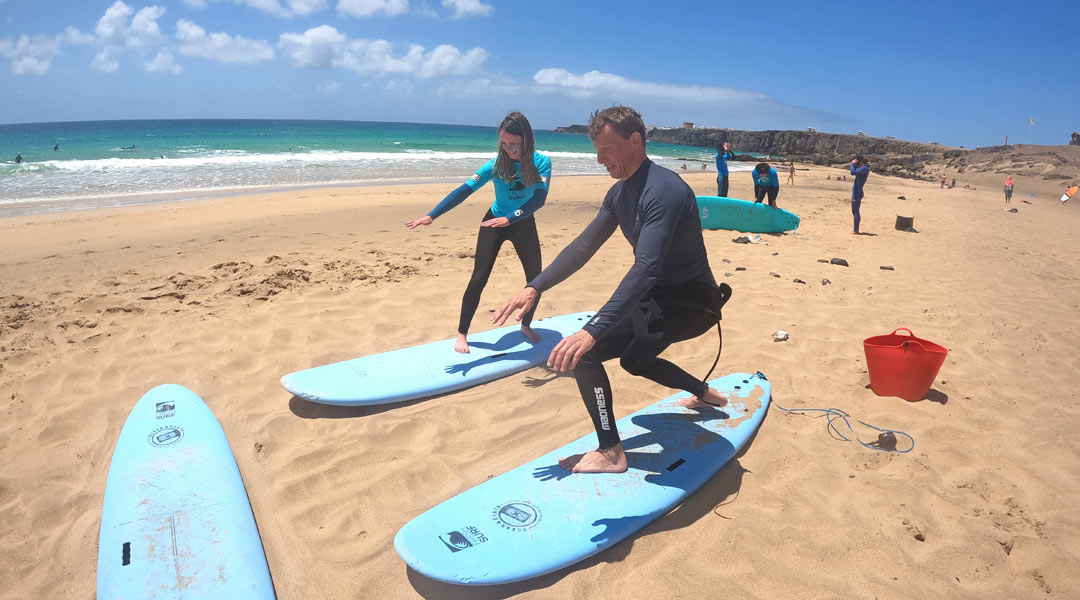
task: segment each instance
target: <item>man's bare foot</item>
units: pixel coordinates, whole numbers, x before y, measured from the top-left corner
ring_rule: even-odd
[[[709,387],[704,398],[707,402],[703,402],[698,396],[693,396],[686,398],[679,398],[678,403],[685,408],[696,409],[704,408],[709,406],[718,407],[722,407],[727,404],[728,398],[722,395],[715,389]]]
[[[626,457],[621,443],[609,449],[600,449],[559,459],[559,466],[574,473],[621,473],[626,471],[628,467]]]
[[[541,336],[534,331],[530,326],[522,324],[521,328],[521,332],[530,342],[535,343],[539,342],[541,340]]]
[[[459,353],[466,354],[470,353],[466,334],[459,333],[457,336],[454,347],[454,350]]]

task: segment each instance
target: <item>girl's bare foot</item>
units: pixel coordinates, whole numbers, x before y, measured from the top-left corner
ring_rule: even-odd
[[[459,353],[466,354],[470,353],[466,334],[459,333],[457,336],[454,347],[454,350]]]

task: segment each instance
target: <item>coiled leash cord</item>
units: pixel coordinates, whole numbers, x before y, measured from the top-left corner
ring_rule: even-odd
[[[860,420],[856,422],[879,432],[877,440],[869,444],[861,440],[855,432],[850,421],[851,415],[843,410],[835,408],[819,409],[815,408],[797,409],[789,409],[782,406],[773,397],[772,403],[777,408],[786,412],[798,414],[800,413],[821,412],[827,417],[829,429],[837,436],[844,441],[852,441],[837,428],[835,421],[842,421],[848,428],[853,439],[861,445],[869,449],[903,454],[911,452],[915,446],[915,442],[912,436],[900,430],[880,428]],[[912,447],[902,450],[897,449],[897,434],[906,437],[910,442]]]

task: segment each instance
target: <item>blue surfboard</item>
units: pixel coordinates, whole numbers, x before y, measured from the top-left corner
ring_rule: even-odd
[[[136,403],[120,433],[109,470],[103,504],[98,553],[97,599],[137,599],[224,598],[230,600],[276,598],[262,544],[238,467],[223,430],[206,404],[196,395],[182,386],[170,384],[152,388]]]
[[[725,408],[687,409],[676,403],[685,393],[677,394],[617,421],[628,460],[628,471],[620,474],[571,474],[557,465],[557,459],[597,448],[595,433],[477,486],[433,508],[407,523],[395,536],[395,550],[410,567],[432,579],[462,585],[495,585],[533,578],[571,565],[615,544],[671,510],[725,465],[754,433],[765,416],[771,397],[771,384],[760,374],[735,373],[710,381],[710,385],[733,398]]]
[[[469,335],[470,354],[461,354],[454,351],[454,339],[439,341],[308,369],[283,376],[281,382],[285,389],[302,399],[325,404],[351,406],[390,403],[428,397],[478,385],[545,363],[552,349],[563,338],[581,329],[594,314],[583,312],[535,320],[531,327],[542,337],[538,343],[529,342],[520,332],[520,324]]]
[[[703,229],[721,229],[752,233],[775,233],[797,229],[801,220],[797,215],[781,208],[772,208],[765,202],[759,203],[718,196],[696,196]]]

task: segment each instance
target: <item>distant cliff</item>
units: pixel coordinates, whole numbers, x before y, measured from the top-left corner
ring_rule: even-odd
[[[856,135],[783,130],[745,131],[729,129],[694,128],[662,128],[652,127],[647,129],[647,139],[659,142],[715,148],[726,141],[731,142],[733,151],[747,151],[799,162],[821,165],[847,165],[857,153],[870,158],[875,173],[929,179],[937,172],[931,165],[964,154],[966,150],[948,148],[938,145]]]
[[[939,175],[936,167],[946,160],[964,155],[965,150],[949,148],[938,145],[856,135],[783,130],[750,131],[710,128],[672,128],[646,127],[647,139],[651,141],[715,149],[726,141],[730,142],[738,160],[755,160],[748,156],[739,156],[740,151],[773,156],[777,160],[791,160],[797,162],[835,166],[848,164],[856,154],[862,154],[871,159],[874,172],[929,180]],[[582,125],[573,125],[554,130],[563,133],[587,133],[589,127]]]

